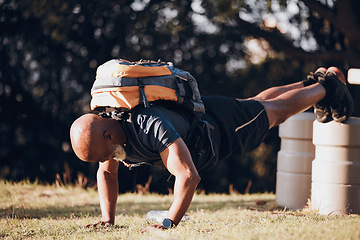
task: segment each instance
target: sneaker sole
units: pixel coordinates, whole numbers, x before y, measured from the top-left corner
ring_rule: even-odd
[[[314,111],[317,121],[322,122],[320,123],[325,123],[329,122],[333,120],[332,115],[332,113],[330,107],[327,103],[323,101],[319,101],[318,103],[314,105]],[[317,69],[313,75],[315,77],[317,77],[317,80],[324,77],[326,73],[326,68],[322,67],[321,67]]]
[[[337,68],[335,67],[331,67],[327,70],[326,74],[325,79],[327,75],[329,78],[329,74],[333,74],[339,82],[338,87],[342,89],[337,89],[337,91],[341,91],[342,92],[341,101],[342,109],[333,109],[333,107],[331,107],[332,118],[337,122],[343,122],[347,120],[353,112],[354,106],[353,100],[351,95],[346,86],[346,82],[345,77],[341,71]]]

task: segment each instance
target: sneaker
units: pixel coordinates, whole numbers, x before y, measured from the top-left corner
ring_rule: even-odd
[[[302,81],[304,86],[305,87],[306,87],[313,84],[317,83],[319,81],[319,77],[324,77],[325,74],[327,70],[323,67],[319,67],[315,72],[316,73],[310,72],[310,73],[305,80]]]
[[[329,103],[325,100],[321,100],[314,106],[314,110],[317,121],[324,123],[329,122],[333,120],[331,110]],[[324,80],[324,77],[326,73],[326,68],[322,67],[320,67],[314,72],[316,73],[309,73],[311,74],[307,76],[308,81],[310,80],[318,82]],[[304,82],[304,87],[306,83]]]
[[[330,105],[331,113],[331,117],[337,122],[343,122],[347,120],[353,112],[354,106],[353,100],[349,91],[346,86],[346,82],[345,78],[343,74],[337,67],[332,67],[327,70],[323,79],[318,81],[323,85],[326,90],[326,95],[324,99],[319,102]]]
[[[322,100],[315,104],[314,107],[314,111],[316,118],[316,120],[322,123],[326,123],[332,121],[333,119],[331,110],[330,106],[327,101]]]

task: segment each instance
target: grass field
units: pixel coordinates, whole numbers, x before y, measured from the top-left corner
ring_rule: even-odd
[[[323,216],[309,210],[289,211],[276,207],[274,194],[249,194],[245,195],[237,194],[228,195],[212,194],[207,195],[201,194],[196,195],[188,212],[189,219],[181,223],[177,228],[164,231],[155,231],[147,233],[140,233],[141,229],[154,222],[146,219],[146,213],[153,209],[166,210],[171,202],[173,196],[150,194],[146,195],[134,194],[127,194],[119,195],[116,216],[116,225],[110,227],[86,228],[85,225],[98,221],[100,217],[99,202],[97,192],[93,189],[86,190],[69,186],[65,187],[47,186],[27,182],[11,183],[0,181],[0,239],[174,239],[178,240],[183,239],[318,239],[360,239],[360,215],[336,216]]]

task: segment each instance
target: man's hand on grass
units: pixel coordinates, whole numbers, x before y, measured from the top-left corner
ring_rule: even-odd
[[[98,226],[102,226],[106,227],[110,226],[115,224],[114,223],[110,221],[100,221],[98,222],[97,222],[93,224],[89,224],[85,226],[87,228],[94,227],[94,228]]]
[[[165,229],[162,224],[154,224],[156,225],[152,225],[145,227],[147,228],[142,229],[141,232],[142,233],[148,232],[156,230],[165,230]]]

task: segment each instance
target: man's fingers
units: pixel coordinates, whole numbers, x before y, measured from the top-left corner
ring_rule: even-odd
[[[142,232],[140,233],[144,233],[149,231],[160,230],[164,230],[164,227],[162,225],[156,224],[157,225],[152,225],[148,226],[140,231]]]
[[[99,225],[106,227],[111,226],[109,225],[113,225],[108,221],[101,221],[91,224],[89,224],[85,226],[87,228],[94,227],[94,228],[98,226]]]
[[[95,227],[100,223],[102,222],[101,221],[91,224],[89,224],[85,226],[86,228]]]
[[[103,226],[107,227],[111,225],[114,225],[109,222],[103,222],[102,220],[101,225],[102,226]]]

